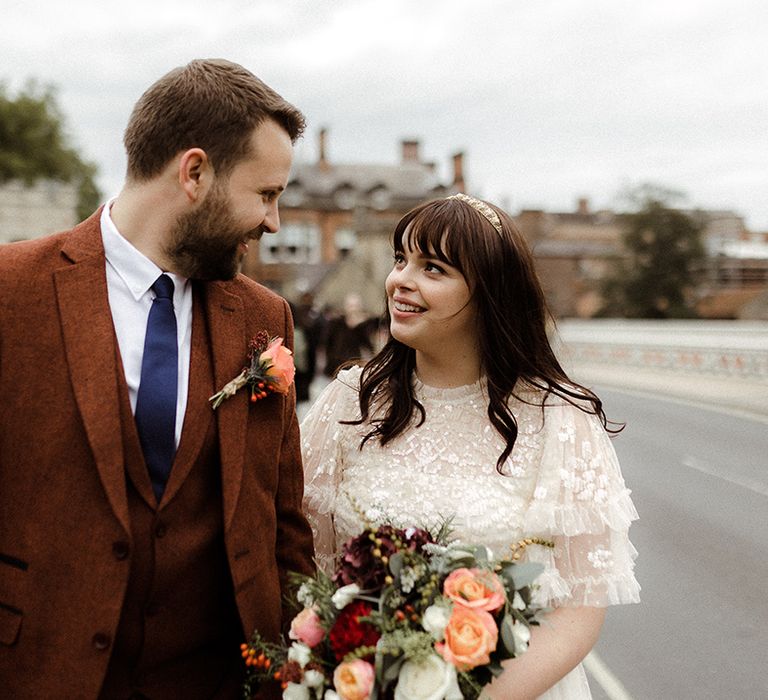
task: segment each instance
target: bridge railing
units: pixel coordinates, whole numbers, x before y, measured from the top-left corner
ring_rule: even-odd
[[[559,352],[567,363],[635,367],[712,375],[741,377],[768,381],[768,322],[722,321],[658,321],[617,319],[577,320],[566,319],[558,322],[554,340]]]

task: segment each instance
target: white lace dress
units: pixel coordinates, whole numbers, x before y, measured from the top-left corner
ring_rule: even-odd
[[[305,507],[314,531],[318,562],[330,570],[334,554],[344,542],[364,529],[356,509],[361,507],[370,521],[431,526],[453,516],[453,535],[467,542],[484,543],[503,556],[510,544],[524,537],[539,536],[555,541],[555,550],[531,546],[527,551],[528,559],[542,562],[546,568],[540,579],[539,600],[546,605],[601,606],[639,601],[639,586],[632,571],[636,553],[628,538],[629,524],[638,517],[622,477],[613,446],[598,419],[553,396],[548,399],[543,425],[541,407],[514,400],[509,404],[518,422],[519,436],[501,475],[495,463],[505,444],[487,419],[487,400],[482,382],[452,389],[435,389],[415,380],[415,392],[427,414],[423,425],[405,432],[382,448],[373,438],[359,449],[365,426],[340,425],[339,421],[359,418],[357,391],[361,369],[353,368],[340,373],[315,402],[301,425],[306,478]],[[592,697],[581,665],[541,697],[550,700],[578,700]],[[538,393],[530,392],[524,398],[535,403]]]

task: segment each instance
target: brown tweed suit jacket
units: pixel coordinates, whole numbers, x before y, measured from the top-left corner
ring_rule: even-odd
[[[120,544],[131,540],[117,385],[119,358],[107,296],[104,253],[97,212],[73,230],[33,241],[0,246],[0,686],[6,698],[97,697],[109,659],[104,643],[117,628],[130,568]],[[242,391],[216,410],[221,466],[225,546],[243,629],[259,628],[268,638],[278,636],[282,623],[281,604],[286,572],[312,570],[311,530],[301,512],[303,481],[293,395],[275,395],[251,405]],[[216,383],[219,388],[239,373],[245,363],[248,340],[262,328],[292,344],[292,324],[287,302],[249,279],[239,275],[233,281],[201,284],[194,291],[203,295]],[[199,431],[199,418],[212,409],[207,406],[188,406],[183,431]]]

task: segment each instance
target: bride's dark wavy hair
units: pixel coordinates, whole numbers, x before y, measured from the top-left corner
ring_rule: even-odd
[[[497,462],[498,472],[511,453],[518,435],[518,424],[507,404],[510,396],[531,403],[514,391],[534,387],[545,391],[543,403],[550,394],[555,394],[581,410],[598,416],[606,430],[617,433],[622,427],[610,429],[600,400],[593,392],[569,379],[552,350],[546,329],[547,321],[555,322],[547,306],[528,245],[509,216],[498,207],[488,204],[500,217],[501,234],[487,218],[464,201],[448,198],[424,203],[409,212],[397,223],[391,242],[396,253],[417,249],[459,269],[469,285],[476,310],[477,334],[482,372],[487,379],[488,419],[507,443]],[[377,438],[382,446],[402,433],[412,422],[415,413],[419,413],[418,428],[425,420],[425,410],[414,394],[415,350],[389,336],[388,342],[363,368],[359,394],[360,420],[347,422],[358,425],[370,420],[373,429],[362,438],[361,447],[370,439]],[[390,314],[387,308],[384,321],[389,329]]]

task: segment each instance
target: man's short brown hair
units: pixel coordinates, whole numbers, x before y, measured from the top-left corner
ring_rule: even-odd
[[[127,173],[128,180],[145,181],[159,174],[177,153],[192,148],[200,148],[205,151],[217,175],[226,175],[249,151],[249,140],[254,128],[267,119],[272,119],[286,130],[293,143],[302,133],[306,124],[302,113],[249,71],[238,64],[221,59],[200,59],[170,71],[146,90],[133,109],[124,137],[128,160]]]

